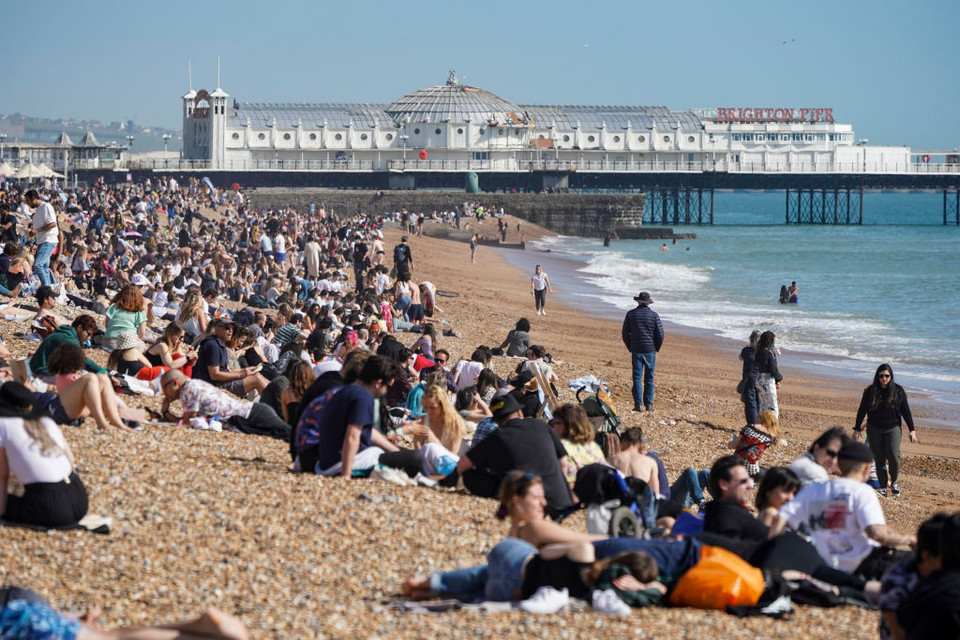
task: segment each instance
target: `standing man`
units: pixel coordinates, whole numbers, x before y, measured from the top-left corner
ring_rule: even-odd
[[[401,239],[401,243],[394,248],[394,261],[398,280],[409,280],[413,263],[412,255],[410,247],[407,243],[408,238],[405,234]]]
[[[50,266],[51,257],[57,245],[59,234],[56,213],[51,204],[42,200],[36,190],[29,190],[26,194],[26,202],[34,211],[32,219],[32,227],[31,234],[35,236],[37,248],[33,270],[37,275],[43,285],[52,287],[55,283]]]
[[[634,403],[633,411],[652,411],[654,398],[654,372],[656,356],[662,345],[664,337],[664,331],[658,314],[648,307],[653,302],[648,292],[641,292],[635,299],[637,306],[626,314],[622,328],[622,340],[632,355],[633,385],[632,392]]]
[[[545,304],[546,293],[551,290],[549,278],[545,272],[543,272],[541,265],[536,265],[535,272],[531,278],[531,292],[534,296],[537,315],[546,315]]]

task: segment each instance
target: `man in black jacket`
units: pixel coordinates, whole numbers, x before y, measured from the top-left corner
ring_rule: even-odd
[[[653,302],[648,292],[641,292],[635,299],[637,306],[626,314],[622,328],[622,339],[626,347],[632,354],[633,386],[632,391],[634,403],[634,411],[652,411],[654,396],[654,371],[656,356],[662,345],[664,337],[664,331],[658,314],[648,307]]]

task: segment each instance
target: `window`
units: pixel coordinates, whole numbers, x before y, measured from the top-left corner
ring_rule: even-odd
[[[232,139],[235,140],[239,140],[240,136],[239,137],[239,133],[234,132],[232,135]]]
[[[265,138],[265,134],[261,132],[261,133],[258,134],[258,140],[264,140]]]
[[[488,160],[489,156],[488,152],[483,151],[485,152],[473,152],[473,159],[476,160]]]
[[[642,143],[646,142],[645,141],[645,136],[643,135],[639,135],[638,137],[638,141]]]
[[[687,140],[689,144],[690,143],[693,143],[695,140],[694,136],[688,136]]]
[[[316,140],[317,136],[316,133],[310,133],[309,136],[309,138],[311,141]]]
[[[595,136],[591,135],[589,136],[588,137],[588,142],[595,142]]]
[[[669,135],[665,135],[664,137],[663,135],[663,141],[666,142],[670,142],[670,137]]]
[[[457,131],[458,134],[463,134],[464,132],[465,131],[461,128],[458,128]]]
[[[498,130],[498,135],[502,135],[504,134],[504,130],[501,128],[499,129]]]
[[[290,140],[291,138],[291,137],[290,133],[284,133],[283,135],[283,139],[286,140]]]
[[[538,135],[538,139],[545,139],[545,136],[541,134],[542,135]]]
[[[420,129],[415,127],[414,132],[415,135],[419,135],[420,133]]]
[[[393,134],[389,133],[387,133],[385,137],[387,141],[391,141],[393,138]]]
[[[570,136],[568,135],[564,135],[562,139],[565,142],[569,142],[570,140]]]
[[[439,135],[441,134],[441,130],[440,128],[436,128],[435,130],[435,134]]]
[[[342,134],[338,133],[335,136],[335,140],[339,141],[342,140]]]
[[[361,141],[362,140],[366,140],[368,139],[368,135],[366,133],[362,133],[360,136]]]
[[[618,143],[622,140],[621,139],[619,135],[615,135],[612,140],[616,143]]]

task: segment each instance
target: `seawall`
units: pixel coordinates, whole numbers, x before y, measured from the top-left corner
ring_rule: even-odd
[[[642,224],[645,195],[639,194],[502,193],[467,194],[462,191],[395,191],[262,188],[248,192],[251,206],[266,208],[291,207],[305,211],[312,204],[322,204],[328,209],[340,214],[352,215],[359,212],[380,213],[405,209],[418,212],[448,211],[470,201],[488,208],[503,207],[504,211],[560,234],[588,237],[602,237],[609,233],[615,238],[673,237],[669,230],[657,229],[645,233]]]

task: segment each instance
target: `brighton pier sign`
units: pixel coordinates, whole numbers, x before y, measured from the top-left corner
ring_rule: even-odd
[[[766,122],[781,123],[805,122],[812,123],[821,122],[834,123],[833,108],[731,108],[717,108],[716,123],[762,123]]]

